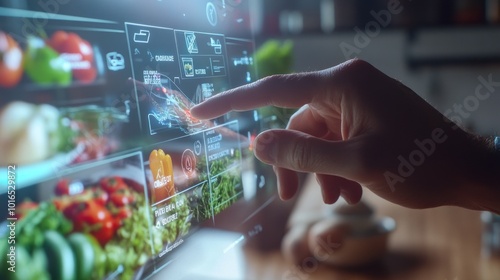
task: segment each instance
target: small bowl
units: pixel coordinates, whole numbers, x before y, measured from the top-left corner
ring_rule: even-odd
[[[357,226],[358,221],[346,221],[342,219],[338,220],[330,221],[331,225],[322,225],[332,227],[331,231],[340,230],[347,227],[347,233],[343,238],[340,246],[327,254],[321,261],[330,265],[342,267],[354,267],[366,265],[380,259],[387,251],[389,235],[395,230],[396,226],[395,220],[387,216],[379,219],[370,219],[371,222],[364,221],[362,227]],[[366,224],[372,224],[368,228]]]

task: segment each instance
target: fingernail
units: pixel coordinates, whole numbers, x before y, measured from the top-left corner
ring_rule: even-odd
[[[275,137],[274,133],[270,131],[266,131],[258,135],[255,141],[255,154],[257,158],[266,163],[271,164],[276,163],[277,152],[277,148],[275,142]]]

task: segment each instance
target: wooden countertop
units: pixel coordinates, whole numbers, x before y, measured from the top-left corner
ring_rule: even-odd
[[[263,252],[249,248],[245,248],[246,264],[246,279],[281,279],[285,280],[344,279],[364,280],[369,279],[403,279],[472,280],[480,279],[491,280],[500,279],[500,257],[487,257],[482,250],[482,223],[480,219],[480,212],[471,211],[455,207],[441,207],[432,209],[420,210],[407,209],[393,204],[379,198],[366,190],[363,198],[375,207],[378,214],[392,217],[396,220],[397,228],[390,237],[388,254],[378,263],[365,268],[347,270],[320,265],[316,267],[299,268],[285,262],[279,251]],[[310,203],[316,205],[320,203]]]

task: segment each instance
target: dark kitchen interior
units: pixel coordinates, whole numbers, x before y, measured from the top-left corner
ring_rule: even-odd
[[[190,0],[88,0],[42,0],[36,1],[0,0],[0,222],[0,279],[208,279],[254,280],[259,279],[313,280],[332,279],[403,279],[500,280],[500,214],[449,206],[413,210],[387,201],[365,188],[360,203],[351,206],[342,198],[332,205],[322,204],[319,184],[313,174],[301,174],[299,194],[289,201],[280,200],[274,170],[255,158],[254,140],[261,131],[285,127],[296,108],[265,107],[246,111],[234,111],[207,121],[192,116],[190,108],[220,93],[271,75],[324,70],[355,58],[367,61],[385,74],[406,85],[438,111],[467,130],[482,137],[500,135],[500,0]],[[312,240],[311,229],[349,225],[344,241]],[[303,242],[293,247],[286,240],[293,234],[305,235]],[[488,98],[478,99],[478,87],[488,91]]]

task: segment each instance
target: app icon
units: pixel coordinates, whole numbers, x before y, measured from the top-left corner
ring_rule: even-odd
[[[111,71],[116,71],[123,70],[125,67],[125,61],[123,55],[119,53],[115,52],[110,52],[106,54],[107,68]]]
[[[187,178],[191,178],[194,174],[196,169],[196,158],[192,150],[188,149],[187,149],[183,152],[182,157],[182,169],[184,173]]]
[[[149,43],[150,35],[150,31],[148,30],[140,30],[139,33],[134,33],[134,39],[133,37],[134,42],[139,43]]]
[[[215,6],[212,2],[208,2],[206,6],[206,14],[208,22],[213,26],[216,26],[218,21],[217,16],[217,11]]]
[[[199,52],[197,43],[196,39],[196,35],[192,32],[185,32],[184,37],[185,35],[185,40],[187,49],[189,53],[194,54],[192,53],[197,53]]]
[[[194,70],[193,59],[191,58],[182,58],[183,65],[184,71],[185,76],[188,77],[194,77]]]
[[[195,154],[199,156],[201,153],[202,149],[202,145],[200,141],[196,141],[194,144],[194,150]]]

